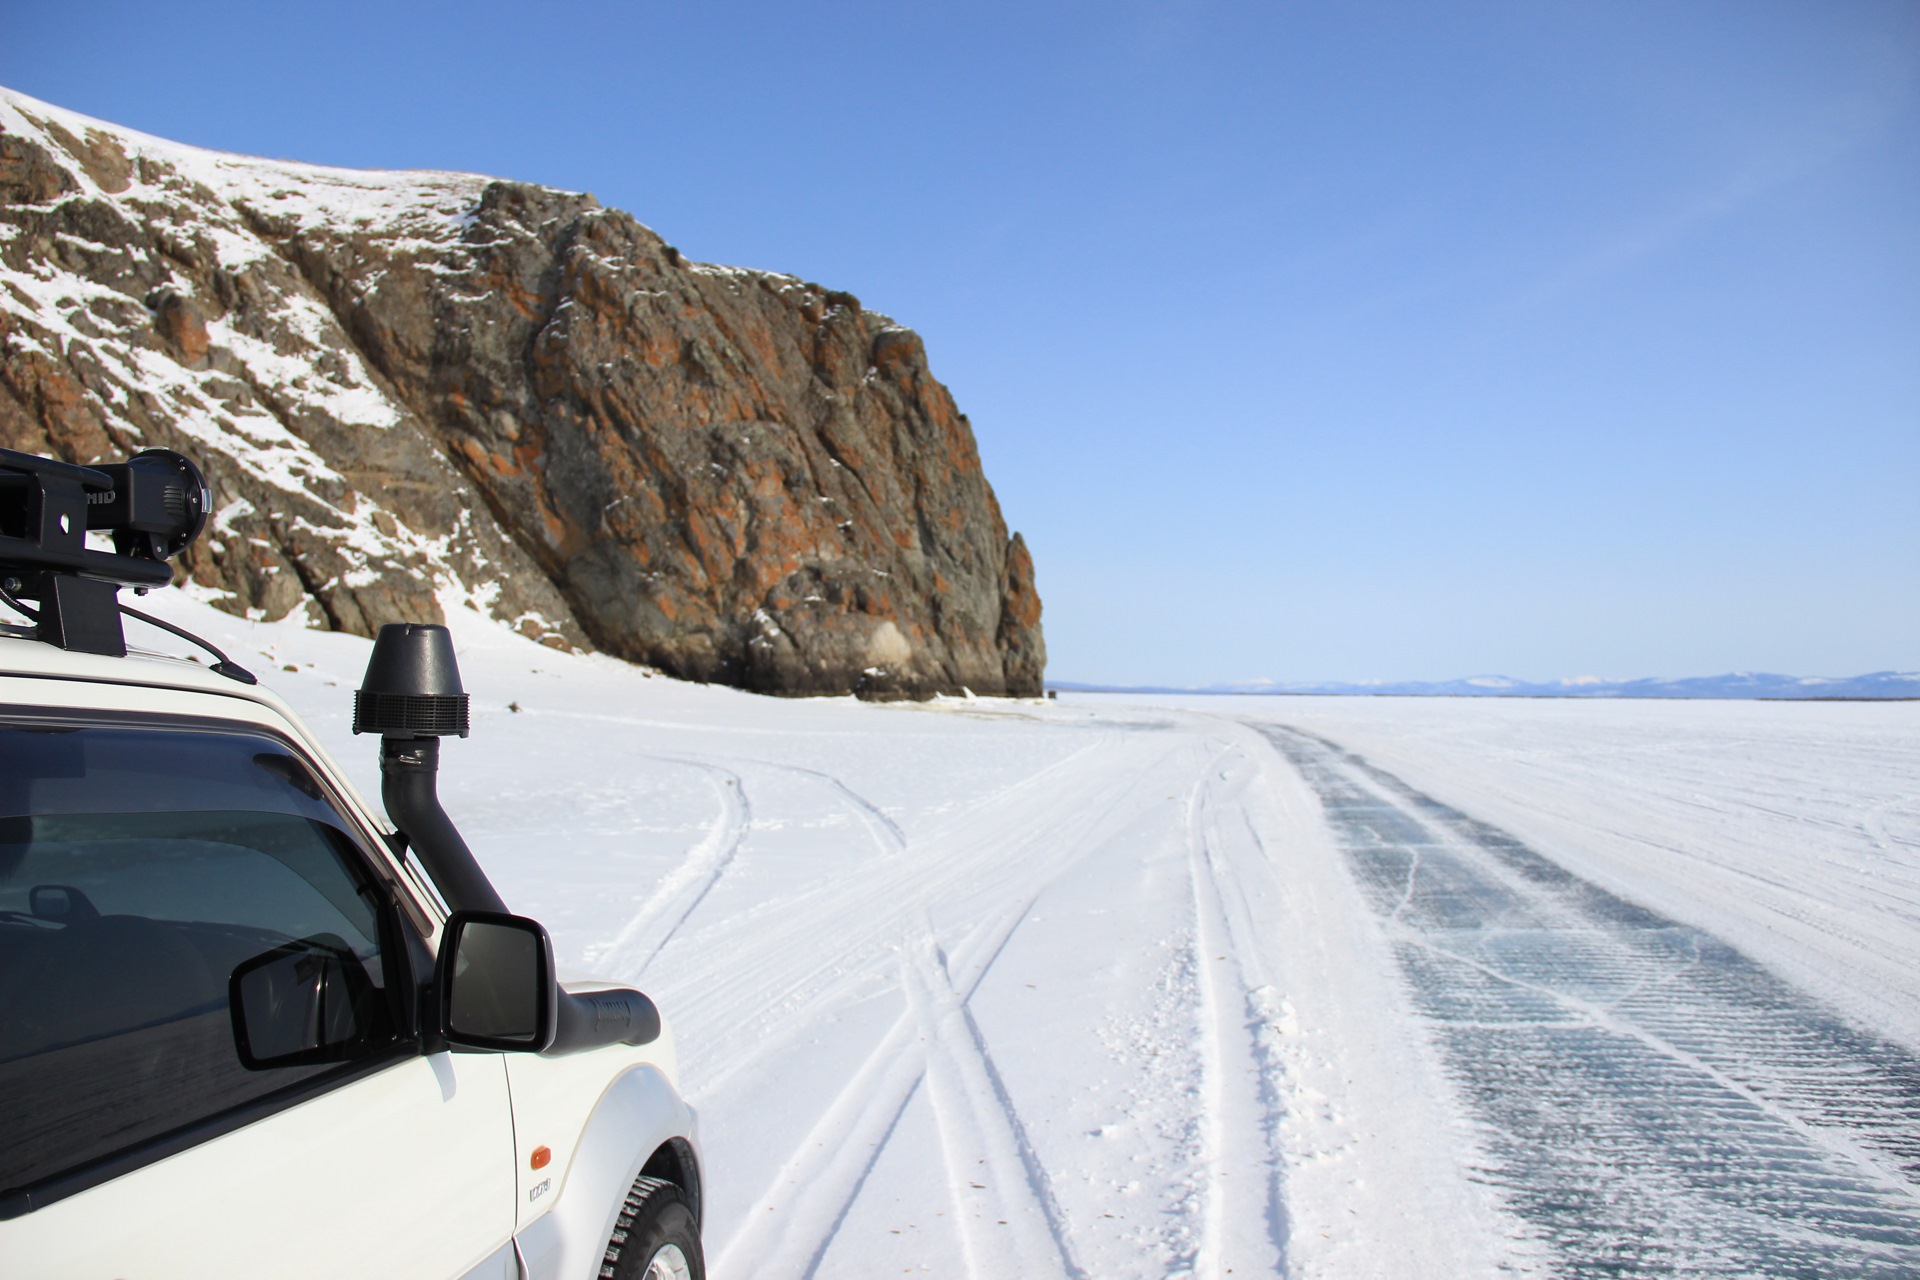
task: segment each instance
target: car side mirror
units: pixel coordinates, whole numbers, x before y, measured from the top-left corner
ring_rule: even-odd
[[[36,918],[67,924],[82,923],[98,919],[101,913],[80,889],[69,885],[45,884],[33,886],[29,894],[29,913]]]
[[[551,940],[543,926],[528,918],[493,912],[457,911],[446,921],[435,969],[441,1029],[448,1043],[476,1049],[541,1052],[554,1043],[558,994]]]
[[[361,1056],[380,1038],[382,1001],[362,962],[338,936],[323,934],[283,944],[239,964],[229,978],[229,1004],[236,1049],[242,1065],[250,1070],[339,1062]]]

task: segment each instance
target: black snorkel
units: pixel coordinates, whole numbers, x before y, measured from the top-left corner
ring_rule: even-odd
[[[396,623],[380,628],[361,688],[356,692],[353,731],[381,734],[382,798],[389,816],[451,910],[436,974],[439,1024],[450,1041],[470,1048],[531,1050],[554,1056],[615,1044],[644,1045],[659,1037],[662,1024],[653,1001],[628,988],[570,993],[555,978],[551,942],[538,922],[512,915],[438,801],[439,738],[448,735],[469,736],[469,700],[460,679],[450,633],[443,625]],[[521,952],[533,969],[502,982],[533,997],[513,1035],[498,1035],[461,1029],[456,979],[467,989],[488,986],[491,971],[510,970]],[[493,940],[461,951],[469,937]]]
[[[360,689],[355,694],[353,733],[372,732],[381,734],[382,799],[388,814],[451,909],[507,913],[507,908],[442,807],[437,795],[440,736],[469,736],[469,698],[461,684],[450,633],[443,625],[396,623],[381,627]]]

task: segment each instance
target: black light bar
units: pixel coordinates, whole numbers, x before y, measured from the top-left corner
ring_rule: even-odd
[[[191,460],[171,450],[145,450],[126,462],[83,467],[40,456],[0,449],[0,590],[10,604],[19,597],[39,602],[38,611],[22,610],[35,619],[39,639],[65,649],[118,656],[126,653],[116,592],[125,585],[144,590],[170,584],[173,575],[167,560],[188,548],[204,528],[211,503],[204,476]],[[85,546],[89,530],[109,531],[116,547],[110,552]]]

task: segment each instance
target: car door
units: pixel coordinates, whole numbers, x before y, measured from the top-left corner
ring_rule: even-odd
[[[0,718],[0,1251],[9,1277],[270,1275],[288,1277],[513,1275],[514,1152],[506,1077],[500,1054],[423,1052],[413,1010],[423,947],[376,863],[297,749],[266,732],[201,724]]]
[[[507,1098],[498,1055],[438,1055],[411,1059],[2,1225],[8,1275],[21,1279],[88,1276],[196,1280],[211,1276],[343,1277],[515,1276],[509,1233],[514,1192],[510,1140],[500,1119]]]

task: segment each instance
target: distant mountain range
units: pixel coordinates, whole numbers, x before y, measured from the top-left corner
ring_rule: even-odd
[[[1188,687],[1101,685],[1048,680],[1049,689],[1094,692],[1371,696],[1727,699],[1860,700],[1920,700],[1920,672],[1885,671],[1852,677],[1805,677],[1746,672],[1704,677],[1652,678],[1618,681],[1585,677],[1534,684],[1502,676],[1479,676],[1440,682],[1287,683],[1265,680]]]

